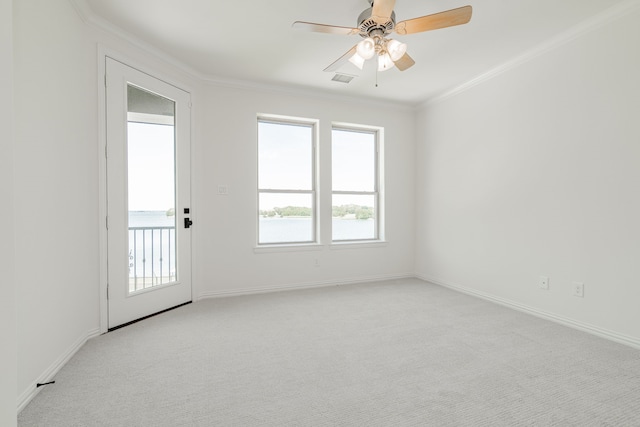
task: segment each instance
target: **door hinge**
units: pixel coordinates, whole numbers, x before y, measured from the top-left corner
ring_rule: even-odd
[[[109,284],[107,284],[106,295],[108,301],[109,299]]]
[[[107,77],[105,73],[104,78],[104,85],[106,89],[107,86]]]
[[[105,145],[105,149],[104,151],[105,159],[108,158],[108,151],[106,143]]]
[[[107,230],[109,229],[108,216],[106,216],[105,219],[105,225]]]

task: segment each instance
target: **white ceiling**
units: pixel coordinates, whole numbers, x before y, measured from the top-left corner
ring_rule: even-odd
[[[473,8],[473,15],[469,24],[423,33],[393,37],[408,44],[408,51],[417,64],[403,73],[395,68],[378,74],[379,87],[375,87],[376,72],[370,60],[362,72],[349,62],[338,71],[359,76],[349,84],[330,81],[334,74],[322,70],[361,40],[359,36],[344,36],[303,32],[292,29],[291,24],[297,20],[351,27],[357,26],[357,16],[370,5],[366,0],[275,0],[267,1],[245,0],[75,0],[93,22],[115,26],[120,31],[171,56],[189,69],[211,80],[241,82],[320,90],[355,96],[363,96],[416,105],[455,88],[560,35],[564,32],[624,1],[618,0],[397,0],[395,9],[397,22],[470,4]]]

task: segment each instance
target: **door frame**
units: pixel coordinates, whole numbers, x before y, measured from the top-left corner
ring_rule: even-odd
[[[108,246],[107,223],[107,164],[106,159],[107,135],[106,112],[106,63],[107,57],[122,63],[141,72],[190,94],[191,98],[191,112],[190,116],[191,138],[190,169],[189,173],[191,180],[190,197],[193,193],[193,167],[194,163],[193,136],[194,122],[193,89],[182,81],[177,81],[160,70],[167,67],[159,64],[152,65],[113,50],[101,44],[98,44],[97,54],[98,112],[98,178],[99,188],[98,192],[99,258],[99,329],[101,334],[108,332]],[[197,215],[192,214],[197,211],[195,202],[191,196],[191,219],[197,224]],[[193,237],[191,243],[192,250],[191,263],[192,279],[191,283],[192,293],[192,300],[194,299],[193,262]]]

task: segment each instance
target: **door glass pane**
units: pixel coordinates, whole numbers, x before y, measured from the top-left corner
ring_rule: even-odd
[[[134,86],[128,85],[128,132],[127,139],[128,169],[128,219],[129,241],[129,293],[177,281],[176,260],[175,146],[175,102]]]

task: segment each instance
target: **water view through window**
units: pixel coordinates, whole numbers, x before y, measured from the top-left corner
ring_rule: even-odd
[[[258,118],[258,240],[258,244],[312,243],[317,241],[315,234],[317,226],[315,151],[315,123],[304,121]],[[332,133],[332,211],[332,241],[352,241],[373,240],[378,238],[378,131],[360,128],[333,128]],[[320,165],[320,174],[329,169]]]

